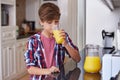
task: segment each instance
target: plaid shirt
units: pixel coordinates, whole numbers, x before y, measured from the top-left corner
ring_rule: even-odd
[[[40,33],[38,33],[34,35],[29,38],[27,45],[27,50],[24,55],[25,56],[25,60],[27,68],[31,67],[29,66],[34,66],[40,68],[47,68],[46,65],[46,59],[44,53],[44,49],[41,39]],[[64,62],[65,52],[69,55],[67,51],[64,46],[59,44],[55,44],[54,51],[54,59],[57,67],[58,66],[59,66]],[[31,80],[43,80],[45,77],[46,76],[32,75],[31,76]],[[67,33],[66,41],[67,39],[68,44],[77,50],[79,49],[75,46],[73,44],[71,40],[68,35]]]

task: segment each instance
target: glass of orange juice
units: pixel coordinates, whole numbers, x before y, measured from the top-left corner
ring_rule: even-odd
[[[60,35],[61,31],[58,26],[55,26],[53,29],[53,34],[55,39],[57,43],[58,44],[62,44],[62,43],[64,40],[64,38]]]
[[[100,71],[101,67],[101,62],[99,54],[99,46],[97,45],[86,45],[86,55],[84,65],[84,69],[86,72],[93,73],[98,73]]]

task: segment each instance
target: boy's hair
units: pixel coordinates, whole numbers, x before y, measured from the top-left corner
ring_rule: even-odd
[[[60,10],[58,6],[52,3],[44,3],[44,5],[43,3],[39,9],[39,12],[38,12],[40,19],[42,22],[46,21],[59,20],[60,18]]]

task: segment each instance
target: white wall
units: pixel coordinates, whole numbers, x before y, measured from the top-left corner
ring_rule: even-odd
[[[39,18],[38,11],[40,4],[40,0],[26,0],[26,20],[31,21],[35,21],[35,27],[37,28],[41,28],[39,22]]]
[[[75,45],[77,45],[77,4],[78,0],[58,0],[58,6],[60,7],[61,13],[60,25],[61,27],[62,28],[68,33],[72,40]]]
[[[35,8],[35,1],[33,0],[26,0],[26,19],[31,21],[35,21],[35,11],[36,13]]]
[[[104,28],[106,31],[111,31],[109,32],[113,31],[116,31],[117,26],[120,16],[120,9],[118,10],[111,11],[100,1],[102,0],[91,0],[93,1],[89,0],[86,0],[86,44],[97,44],[103,46],[102,40],[103,41],[101,33],[101,32]],[[114,39],[114,45],[116,44]]]

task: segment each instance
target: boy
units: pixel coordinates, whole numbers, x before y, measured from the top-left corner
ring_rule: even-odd
[[[80,61],[80,57],[78,49],[72,42],[67,33],[63,30],[62,29],[60,35],[64,38],[64,42],[63,40],[62,44],[57,44],[53,36],[53,30],[54,26],[59,24],[60,14],[60,12],[59,7],[52,3],[45,3],[40,7],[39,11],[40,23],[43,27],[43,28],[42,32],[36,34],[31,37],[30,38],[27,44],[27,50],[25,54],[25,58],[28,72],[31,74],[31,80],[42,80],[46,77],[44,76],[39,76],[42,75],[48,75],[54,72],[60,72],[59,68],[58,67],[63,64],[65,55],[65,51],[74,61],[78,62]]]

